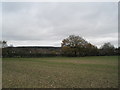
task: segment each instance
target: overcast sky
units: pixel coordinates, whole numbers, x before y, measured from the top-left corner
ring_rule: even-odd
[[[99,47],[101,45],[106,42],[111,42],[114,46],[118,46],[118,24],[117,26],[118,20],[118,3],[112,2],[96,2],[98,3],[92,2],[76,2],[78,3],[72,2],[48,2],[50,3],[40,2],[36,3],[32,2],[33,3],[27,2],[20,2],[12,3],[14,2],[4,3],[6,2],[2,3],[2,15],[3,13],[2,20],[3,25],[2,36],[3,40],[7,40],[9,45],[12,44],[15,46],[25,45],[54,46],[60,46],[62,40],[72,34],[81,36],[82,37],[89,42]]]

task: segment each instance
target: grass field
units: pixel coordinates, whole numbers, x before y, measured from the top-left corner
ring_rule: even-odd
[[[5,88],[117,88],[118,86],[118,56],[97,56],[95,57],[78,57],[74,58],[62,57],[40,58],[3,58],[3,66],[2,83],[2,87]]]

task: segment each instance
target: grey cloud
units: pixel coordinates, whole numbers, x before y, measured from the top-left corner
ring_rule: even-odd
[[[22,41],[29,42],[33,41],[35,43],[34,41],[40,41],[42,46],[42,42],[49,45],[50,43],[56,46],[60,46],[60,41],[65,38],[69,35],[72,34],[79,35],[85,38],[89,41],[89,40],[96,45],[100,45],[103,38],[103,43],[104,41],[105,43],[104,38],[106,38],[106,41],[111,41],[112,44],[117,45],[117,37],[116,33],[118,33],[117,30],[117,19],[118,21],[117,14],[117,3],[90,3],[62,3],[42,3],[38,2],[40,3],[3,3],[3,31],[2,36],[3,34],[3,39],[10,41]]]

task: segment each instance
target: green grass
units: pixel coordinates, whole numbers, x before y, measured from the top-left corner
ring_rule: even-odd
[[[117,88],[118,86],[118,56],[98,56],[96,57],[70,57],[63,57],[37,58],[3,58],[2,66],[3,68],[2,83],[2,87],[5,88]]]

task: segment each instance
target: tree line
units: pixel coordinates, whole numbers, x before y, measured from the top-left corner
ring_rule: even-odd
[[[94,45],[89,42],[86,41],[86,40],[79,36],[71,35],[70,36],[62,40],[61,47],[53,47],[52,50],[49,46],[49,48],[43,48],[45,49],[41,48],[16,48],[12,46],[8,46],[7,43],[7,41],[3,41],[2,50],[2,56],[5,57],[27,57],[25,56],[30,57],[34,57],[51,56],[64,56],[73,57],[90,56],[107,56],[118,55],[120,54],[119,50],[120,52],[120,46],[119,48],[115,48],[114,45],[113,45],[109,42],[104,43],[100,48],[96,48],[98,47]]]
[[[74,57],[79,56],[108,56],[113,55],[117,55],[119,54],[118,50],[119,52],[120,46],[119,48],[115,48],[114,45],[113,45],[109,42],[103,44],[105,45],[102,45],[98,50],[97,46],[94,45],[88,42],[81,37],[80,36],[70,35],[69,37],[63,40],[61,45],[62,49],[62,55],[65,56],[76,56]]]

